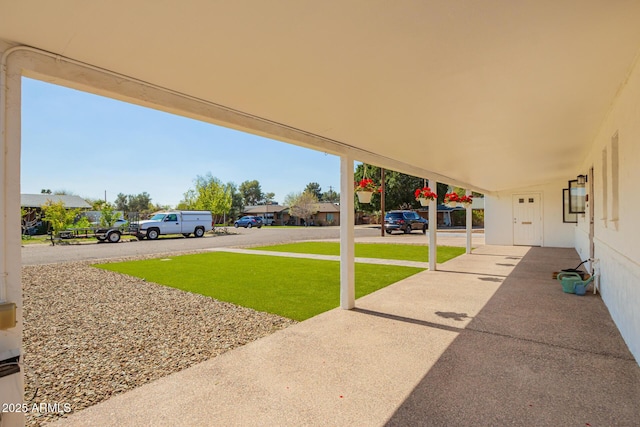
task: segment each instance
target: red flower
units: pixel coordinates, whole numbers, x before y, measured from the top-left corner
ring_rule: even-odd
[[[367,178],[363,178],[357,183],[355,187],[355,191],[367,191],[376,192],[380,191],[378,187],[372,179]]]
[[[453,192],[451,193],[449,193],[445,194],[444,203],[459,202],[460,202],[460,197],[457,193]]]
[[[468,204],[472,203],[472,197],[474,196],[469,196],[465,195],[460,197],[459,200],[460,203],[468,203]]]
[[[424,187],[415,190],[414,195],[417,201],[421,198],[424,198],[429,200],[433,200],[437,198],[437,194],[431,191],[432,190],[428,187]]]

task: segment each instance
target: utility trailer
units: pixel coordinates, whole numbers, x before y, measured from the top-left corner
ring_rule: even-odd
[[[127,229],[126,226],[129,222],[125,220],[117,220],[113,226],[109,227],[99,227],[95,230],[94,235],[98,240],[98,243],[104,242],[115,243],[119,242],[122,235],[130,234]]]
[[[94,236],[98,239],[98,243],[106,242],[113,243],[118,243],[120,240],[122,235],[131,235],[128,225],[139,219],[139,213],[132,213],[128,215],[129,220],[119,219],[110,227],[99,227],[95,229]]]

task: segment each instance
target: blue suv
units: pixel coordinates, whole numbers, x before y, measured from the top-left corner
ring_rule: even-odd
[[[385,232],[390,235],[395,230],[404,232],[406,234],[410,233],[414,230],[420,230],[425,235],[428,227],[428,220],[424,219],[417,212],[406,210],[400,210],[396,211],[391,211],[386,214],[384,222]]]

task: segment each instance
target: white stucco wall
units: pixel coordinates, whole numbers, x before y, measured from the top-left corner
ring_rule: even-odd
[[[543,185],[524,188],[513,189],[485,196],[485,244],[504,245],[513,245],[513,219],[512,196],[516,194],[541,194],[543,225],[543,237],[542,246],[551,247],[574,247],[574,238],[575,224],[563,223],[562,211],[563,207],[562,200],[562,189],[567,187],[567,181],[561,181]],[[567,180],[572,178],[567,176]]]
[[[594,205],[595,217],[595,258],[599,260],[601,278],[600,287],[602,297],[623,337],[637,361],[640,361],[640,279],[640,200],[637,196],[640,179],[640,67],[637,63],[626,83],[621,89],[608,115],[604,121],[580,172],[585,174],[592,166],[594,170],[593,182],[595,191],[591,198]],[[613,218],[615,212],[613,206],[613,166],[611,158],[612,139],[617,133],[619,150],[619,178],[618,221]],[[575,248],[581,253],[589,254],[589,224],[585,219],[581,219],[576,230]],[[603,149],[607,152],[606,166],[603,159]]]

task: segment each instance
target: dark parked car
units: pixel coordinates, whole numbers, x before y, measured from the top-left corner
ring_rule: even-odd
[[[246,228],[250,228],[254,227],[261,228],[263,224],[262,218],[257,216],[244,216],[234,222],[234,226],[237,228],[241,226]]]
[[[420,216],[419,214],[413,211],[405,210],[400,211],[391,211],[386,214],[384,222],[385,232],[390,235],[393,230],[402,231],[405,233],[410,233],[414,230],[420,230],[425,235],[428,227],[428,221]]]

